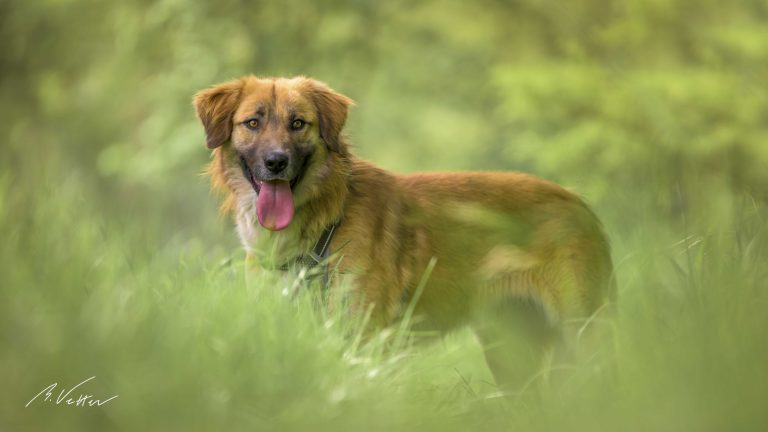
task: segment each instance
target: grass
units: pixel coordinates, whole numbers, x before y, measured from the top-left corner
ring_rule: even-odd
[[[355,337],[355,323],[319,311],[315,292],[307,289],[292,301],[282,293],[291,282],[264,273],[256,283],[245,285],[240,254],[232,244],[212,244],[203,237],[161,237],[167,223],[150,215],[141,220],[111,219],[87,199],[86,181],[75,177],[19,189],[22,178],[0,177],[0,224],[4,239],[0,246],[2,347],[0,365],[4,390],[0,402],[0,430],[610,430],[762,430],[768,422],[768,345],[764,334],[768,326],[766,281],[768,256],[768,210],[746,199],[730,198],[731,213],[687,214],[684,225],[656,221],[621,225],[616,217],[609,225],[622,228],[612,233],[620,292],[614,335],[616,351],[609,364],[589,363],[578,366],[562,392],[546,395],[540,405],[506,405],[498,398],[480,349],[469,332],[462,331],[423,347],[412,347],[402,329],[384,332],[366,343]],[[66,388],[94,375],[87,389],[98,396],[120,395],[102,408],[77,408],[39,402],[23,408],[32,396],[54,381]],[[402,349],[386,350],[393,342]]]

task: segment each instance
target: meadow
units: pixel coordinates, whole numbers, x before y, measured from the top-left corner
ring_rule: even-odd
[[[0,430],[543,430],[763,431],[768,423],[768,286],[768,95],[764,83],[768,67],[768,7],[762,2],[538,2],[317,2],[214,3],[49,1],[7,1],[0,4],[0,39],[7,44],[0,59],[0,348]],[[195,90],[250,72],[261,76],[311,74],[357,101],[346,127],[356,153],[390,170],[521,170],[557,181],[582,194],[603,221],[611,241],[619,291],[616,316],[610,326],[614,349],[608,359],[574,365],[567,385],[533,403],[510,403],[500,398],[472,333],[461,330],[431,344],[411,346],[407,333],[396,327],[366,342],[356,336],[356,324],[317,308],[317,291],[304,290],[295,300],[284,294],[288,281],[266,273],[245,285],[241,250],[231,222],[217,215],[217,202],[201,173],[209,156],[190,102]],[[95,376],[86,388],[97,397],[119,396],[100,407],[75,407],[29,399],[55,381],[63,389]]]

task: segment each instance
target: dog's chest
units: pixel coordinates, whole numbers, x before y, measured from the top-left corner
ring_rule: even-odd
[[[249,254],[259,257],[259,261],[263,266],[274,267],[282,265],[301,253],[300,229],[299,224],[292,224],[280,231],[270,231],[260,226],[256,216],[256,198],[255,193],[250,196],[241,198],[237,203],[236,225],[239,236],[244,247]]]

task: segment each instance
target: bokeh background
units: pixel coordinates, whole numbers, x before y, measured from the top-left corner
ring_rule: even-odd
[[[762,0],[477,1],[185,1],[7,0],[0,2],[0,378],[0,430],[345,430],[440,429],[605,430],[762,430],[768,422],[768,312],[768,212],[768,3]],[[343,321],[319,315],[309,301],[287,302],[273,280],[254,290],[242,284],[241,253],[230,222],[217,216],[216,203],[201,172],[208,159],[202,129],[194,116],[190,98],[198,89],[242,75],[312,75],[357,101],[346,128],[358,154],[390,170],[524,170],[559,182],[582,194],[603,220],[612,241],[620,298],[614,338],[618,347],[609,367],[580,366],[569,390],[546,396],[541,404],[509,407],[500,402],[472,335],[463,331],[427,347],[390,354],[374,343],[364,348],[351,342]],[[70,387],[95,374],[89,393],[120,396],[102,408],[77,408],[39,402],[23,406],[51,382]]]

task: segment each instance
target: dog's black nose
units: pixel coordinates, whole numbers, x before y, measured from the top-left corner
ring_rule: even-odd
[[[271,173],[276,174],[280,173],[287,167],[289,159],[287,153],[275,151],[270,153],[265,156],[264,162],[266,167]]]

